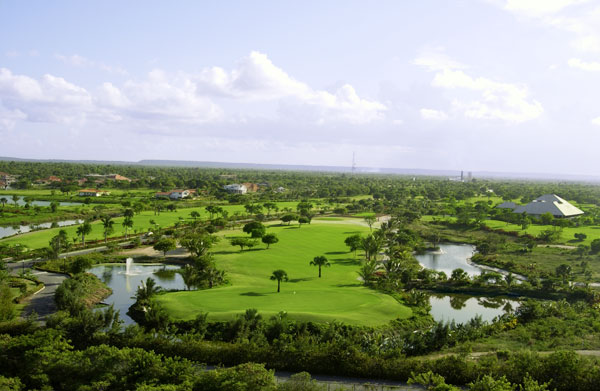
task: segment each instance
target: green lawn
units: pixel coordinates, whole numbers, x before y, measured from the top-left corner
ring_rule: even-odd
[[[207,290],[170,293],[158,297],[172,316],[179,319],[192,319],[201,311],[208,313],[211,320],[228,320],[250,308],[256,308],[263,316],[268,317],[282,311],[287,311],[291,318],[309,321],[338,321],[361,325],[380,325],[398,317],[405,318],[411,315],[411,310],[390,296],[362,286],[357,274],[359,263],[344,245],[344,238],[354,233],[368,233],[368,228],[356,225],[314,221],[311,225],[274,226],[267,230],[278,235],[280,242],[269,248],[240,252],[238,247],[232,247],[226,239],[220,241],[215,250],[215,259],[219,268],[226,270],[230,285]],[[318,268],[308,264],[316,255],[326,255],[332,266],[324,269],[322,278],[318,279]],[[268,278],[275,269],[284,269],[290,278],[290,282],[282,282],[281,293],[276,293],[277,283]],[[238,231],[225,234],[231,236],[242,234]]]
[[[208,218],[209,216],[204,207],[198,207],[192,208],[179,209],[174,212],[162,211],[160,215],[156,215],[151,211],[145,211],[133,217],[134,225],[133,229],[139,232],[145,232],[152,227],[149,220],[153,220],[161,227],[172,226],[181,219],[190,219],[190,214],[193,210],[199,212],[202,218]],[[13,244],[16,243],[24,244],[30,248],[36,248],[47,247],[51,238],[57,234],[60,228],[37,231],[8,238],[0,241]],[[103,239],[103,227],[101,221],[96,221],[92,223],[92,233],[86,236],[86,240],[94,240]],[[122,225],[123,217],[113,218],[114,224],[114,233],[110,236],[121,236],[126,233]],[[244,214],[245,210],[243,205],[226,205],[222,207],[232,215],[237,212]],[[278,202],[277,204],[280,210],[287,207],[295,211],[297,202]],[[76,237],[77,226],[63,227],[70,238]],[[130,229],[128,233],[134,233]]]
[[[584,226],[580,227],[564,227],[559,242],[563,244],[575,246],[579,244],[584,244],[589,245],[592,240],[600,238],[600,226]],[[516,231],[521,234],[526,233],[536,236],[543,231],[554,227],[550,225],[535,225],[533,224],[529,225],[527,229],[523,230],[521,225],[512,224],[497,220],[486,220],[485,224],[491,228],[496,229],[500,228],[506,231]],[[585,240],[580,242],[575,240],[574,235],[576,233],[583,233],[588,236]]]

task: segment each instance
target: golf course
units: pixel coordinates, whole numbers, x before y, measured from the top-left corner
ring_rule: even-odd
[[[285,310],[291,319],[321,322],[337,321],[359,325],[382,325],[396,318],[408,318],[412,311],[390,296],[363,286],[357,275],[361,260],[360,253],[356,258],[344,244],[344,239],[351,234],[359,233],[366,234],[370,230],[361,223],[361,219],[348,219],[336,221],[315,219],[310,225],[271,225],[266,232],[276,234],[280,241],[267,249],[263,244],[250,250],[242,250],[229,244],[227,238],[245,235],[240,231],[226,231],[219,234],[222,238],[213,250],[217,267],[226,271],[229,284],[217,288],[195,291],[184,291],[162,294],[157,298],[166,308],[170,316],[176,319],[192,319],[202,312],[207,312],[210,320],[230,320],[247,309],[256,308],[263,317],[269,317]],[[310,260],[319,255],[326,256],[331,266],[322,268],[322,277],[318,279],[318,267],[310,265]],[[290,280],[281,282],[281,292],[277,293],[277,282],[270,279],[271,274],[278,269],[285,270]]]

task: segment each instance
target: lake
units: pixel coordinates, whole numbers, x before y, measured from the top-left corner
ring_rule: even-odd
[[[31,232],[32,230],[31,226],[21,225],[16,229],[12,227],[0,227],[0,239],[6,237],[24,233]],[[74,225],[83,223],[83,220],[67,220],[63,221],[54,222],[60,227]],[[37,229],[46,229],[51,228],[53,223],[49,222],[48,223],[32,224]]]
[[[475,246],[467,244],[444,243],[439,245],[439,251],[429,252],[422,254],[415,255],[415,257],[422,266],[426,268],[445,272],[448,278],[454,269],[461,268],[471,276],[478,275],[482,273],[482,268],[471,264],[468,261],[475,252]]]
[[[132,264],[128,275],[126,273],[126,264],[106,264],[96,265],[87,271],[98,277],[113,290],[113,293],[102,302],[114,305],[115,310],[119,310],[121,319],[123,319],[126,325],[135,323],[127,314],[128,309],[135,301],[134,297],[138,286],[149,277],[153,278],[162,289],[169,290],[174,289],[183,290],[185,285],[181,276],[179,273],[174,273],[172,278],[167,278],[159,277],[153,273],[164,268],[168,270],[178,270],[179,266],[156,264]]]
[[[477,297],[466,295],[452,294],[454,295],[438,295],[434,294],[430,296],[429,302],[431,306],[431,314],[436,321],[443,322],[455,321],[457,323],[466,323],[477,315],[481,316],[482,320],[490,322],[496,317],[502,315],[507,312],[516,310],[520,305],[519,301],[500,297]]]
[[[32,200],[29,205],[35,206],[39,206],[46,207],[50,206],[51,201]],[[12,199],[13,195],[8,195],[4,194],[0,196],[0,198],[6,198],[8,202],[7,202],[6,206],[14,205],[14,201]],[[84,205],[80,202],[59,202],[59,206],[71,206]],[[26,203],[23,196],[19,196],[17,203],[17,205],[24,206]]]

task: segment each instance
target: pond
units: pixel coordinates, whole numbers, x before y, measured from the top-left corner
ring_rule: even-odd
[[[155,272],[165,269],[168,270],[178,270],[179,266],[156,264],[131,264],[128,274],[126,264],[108,264],[96,265],[87,271],[98,277],[113,290],[112,294],[104,300],[104,303],[113,304],[115,309],[120,311],[120,316],[124,321],[126,325],[135,323],[127,314],[128,309],[135,301],[134,297],[138,286],[149,277],[153,278],[157,283],[157,285],[166,290],[177,289],[183,290],[185,287],[182,277],[179,273],[173,273],[169,275],[156,275]]]
[[[36,206],[46,207],[50,206],[51,201],[32,200],[29,205]],[[80,202],[59,202],[59,206],[71,206],[84,205]],[[2,194],[4,195],[0,195],[0,198],[7,198],[7,205],[14,205],[13,198],[12,200],[13,195],[8,195]],[[26,204],[23,196],[19,196],[17,203],[17,205],[22,206]]]
[[[431,308],[430,313],[435,320],[441,322],[449,322],[454,321],[457,323],[466,323],[477,315],[481,316],[482,320],[490,322],[497,316],[503,315],[504,313],[516,310],[520,304],[518,300],[504,298],[502,297],[475,297],[467,295],[462,295],[455,294],[451,295],[431,295],[429,301]]]
[[[415,255],[415,257],[422,266],[426,268],[445,272],[449,278],[454,269],[461,268],[471,276],[480,275],[483,269],[468,262],[475,251],[475,246],[466,244],[444,243],[439,245],[439,251],[429,252],[428,253]]]
[[[51,228],[53,223],[49,222],[48,223],[44,223],[29,225],[30,226],[23,225],[15,227],[0,227],[0,239],[6,237],[29,232],[33,230]],[[67,226],[83,223],[83,220],[66,220],[64,221],[55,222],[58,227],[62,227]]]

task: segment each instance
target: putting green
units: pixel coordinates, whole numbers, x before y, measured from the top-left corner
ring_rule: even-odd
[[[269,227],[267,232],[276,234],[281,241],[267,250],[263,245],[258,249],[240,252],[239,247],[232,247],[226,239],[220,241],[214,251],[218,267],[226,270],[230,285],[206,290],[177,292],[160,295],[158,299],[173,317],[179,319],[192,319],[200,312],[208,312],[211,320],[228,320],[250,308],[256,308],[265,318],[285,310],[292,319],[321,322],[334,320],[359,325],[380,325],[398,317],[405,318],[412,314],[411,310],[390,296],[362,286],[357,274],[360,264],[359,258],[355,259],[353,253],[348,253],[343,239],[352,234],[368,232],[368,228],[358,225],[323,223],[316,221],[309,225],[276,226]],[[287,273],[290,281],[281,283],[281,292],[277,293],[277,282],[268,279],[275,269],[284,269]],[[325,255],[332,266],[322,268],[322,278],[318,278],[318,268],[308,264],[317,255]],[[238,231],[225,233],[227,237],[244,234]]]

